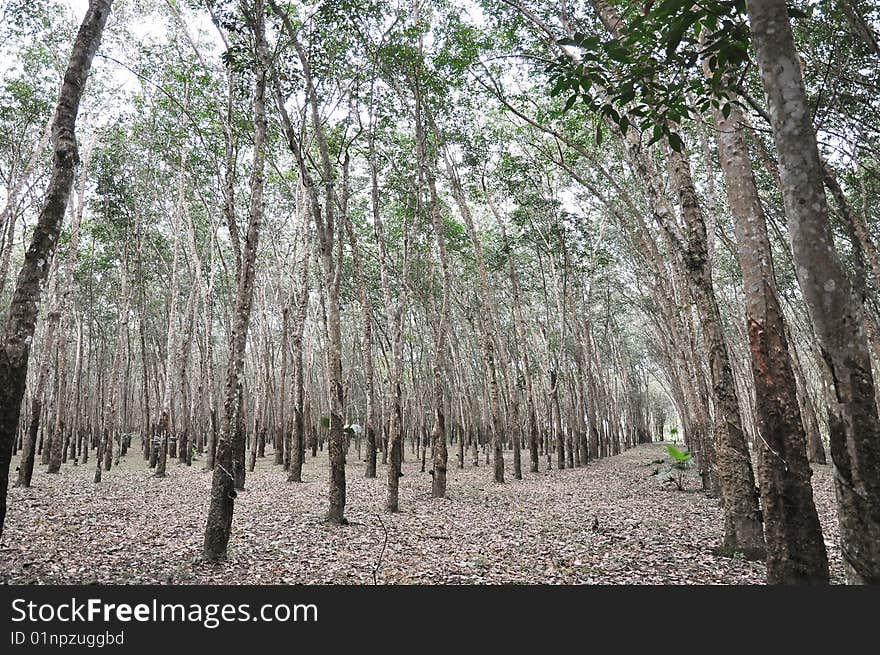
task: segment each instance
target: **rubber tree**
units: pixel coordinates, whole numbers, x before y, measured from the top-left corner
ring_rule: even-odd
[[[111,8],[112,0],[91,0],[78,32],[64,76],[54,116],[52,131],[53,160],[52,171],[42,207],[23,263],[17,278],[0,347],[0,537],[5,523],[8,476],[14,441],[17,433],[31,344],[33,339],[42,288],[49,271],[74,179],[79,157],[75,131],[77,115],[87,78]]]
[[[233,466],[235,447],[234,441],[243,441],[244,436],[239,427],[240,400],[243,381],[245,349],[252,308],[257,250],[263,214],[263,200],[266,133],[265,96],[266,82],[266,69],[268,58],[265,36],[265,12],[262,0],[255,0],[245,7],[248,25],[254,37],[256,54],[253,105],[253,169],[250,182],[251,194],[248,223],[236,288],[232,331],[229,337],[229,349],[220,432],[217,439],[209,508],[204,538],[203,555],[206,560],[214,561],[226,558],[236,496]]]
[[[780,182],[797,276],[817,337],[822,357],[832,373],[836,400],[829,408],[830,449],[835,471],[834,479],[837,498],[841,548],[849,583],[880,584],[880,429],[870,357],[861,306],[843,266],[830,229],[823,171],[799,58],[785,0],[749,0],[747,6],[753,46],[756,53],[778,155]]]

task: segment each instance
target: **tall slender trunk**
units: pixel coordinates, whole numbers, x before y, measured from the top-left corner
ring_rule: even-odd
[[[686,272],[691,293],[699,311],[704,340],[709,360],[713,391],[718,417],[716,428],[718,470],[721,481],[725,519],[725,533],[723,549],[728,552],[739,551],[749,556],[760,557],[764,547],[751,461],[742,425],[737,396],[709,268],[706,230],[700,211],[687,159],[677,152],[668,152],[668,161],[673,182],[677,188],[685,233],[681,234],[672,221],[672,214],[655,184],[648,163],[639,151],[637,138],[631,131],[625,139],[629,154],[655,205],[654,209]],[[612,34],[616,34],[619,18],[613,8],[603,0],[591,0],[606,27]]]
[[[280,19],[285,32],[294,48],[301,67],[306,94],[307,111],[319,152],[319,173],[324,198],[319,198],[306,153],[291,124],[282,100],[277,79],[273,79],[273,92],[281,115],[283,127],[291,149],[296,157],[300,173],[306,183],[312,216],[316,229],[326,297],[327,369],[327,388],[330,419],[328,451],[330,461],[328,521],[339,524],[347,523],[344,514],[346,489],[345,474],[344,397],[342,374],[342,350],[340,294],[343,242],[341,232],[347,207],[347,188],[344,182],[342,197],[337,193],[327,137],[319,112],[319,99],[308,55],[288,14],[281,10],[273,0],[269,0],[269,6]],[[347,156],[343,172],[347,183],[348,161]]]
[[[432,498],[446,498],[448,458],[445,397],[447,373],[447,345],[450,317],[450,299],[452,292],[452,283],[450,265],[442,223],[434,176],[427,164],[426,169],[426,177],[429,193],[429,211],[439,255],[441,267],[442,287],[441,305],[434,337],[434,355],[432,365],[432,387],[434,414],[431,432],[432,452]]]
[[[32,395],[29,421],[28,426],[23,435],[20,459],[19,473],[16,486],[30,487],[37,448],[37,442],[44,405],[51,361],[51,352],[55,343],[55,334],[61,317],[57,295],[58,279],[58,273],[51,275],[49,298],[50,309],[47,314],[41,347],[38,354],[37,381]]]
[[[535,473],[539,472],[538,433],[529,348],[529,343],[526,337],[525,326],[520,293],[519,278],[514,261],[512,246],[503,223],[484,183],[484,190],[492,212],[501,228],[503,242],[508,258],[508,272],[511,284],[514,314],[515,330],[520,351],[521,371],[524,381],[526,401],[526,420],[530,458],[530,472]]]
[[[184,313],[184,332],[180,344],[180,350],[177,356],[176,372],[179,378],[179,383],[182,394],[181,404],[183,416],[177,429],[178,459],[179,463],[186,464],[191,461],[190,425],[191,419],[195,414],[194,410],[195,405],[186,399],[192,395],[187,373],[195,328],[195,310],[197,302],[198,285],[192,284]]]
[[[173,236],[171,277],[169,282],[170,294],[168,309],[168,322],[163,382],[162,387],[160,413],[157,428],[162,444],[157,460],[157,466],[153,477],[164,478],[166,474],[168,443],[171,437],[172,428],[172,408],[175,390],[175,376],[172,372],[179,347],[180,328],[178,318],[181,235],[181,224],[185,210],[185,187],[186,153],[183,149],[180,159],[177,183],[177,198],[172,227]]]
[[[63,421],[67,383],[67,367],[64,362],[67,348],[67,340],[72,324],[69,312],[74,270],[78,251],[81,219],[84,211],[87,174],[92,152],[98,132],[94,132],[87,143],[84,153],[77,191],[78,201],[74,211],[68,253],[63,267],[61,285],[59,292],[59,304],[58,311],[61,316],[62,324],[57,343],[60,364],[57,371],[56,400],[54,423],[52,429],[51,450],[47,473],[58,473],[62,462]]]
[[[292,339],[294,378],[293,402],[294,404],[293,433],[288,474],[288,482],[302,482],[302,471],[305,455],[304,392],[303,351],[303,336],[309,301],[309,257],[304,244],[304,251],[295,325]],[[306,211],[304,223],[304,229],[308,230],[309,224]]]
[[[83,89],[109,13],[112,0],[90,0],[89,7],[79,29],[65,74],[54,116],[53,135],[53,167],[44,202],[10,302],[0,355],[0,537],[6,517],[8,476],[13,445],[17,432],[31,344],[38,312],[42,285],[48,274],[79,159],[75,134],[75,124]]]
[[[464,221],[473,246],[479,277],[480,300],[483,312],[483,328],[482,335],[484,360],[487,372],[491,422],[491,442],[493,453],[494,479],[496,483],[504,483],[503,428],[499,398],[499,387],[496,363],[494,330],[496,321],[496,312],[490,296],[490,287],[480,238],[476,230],[460,179],[449,154],[445,153],[447,170],[452,186],[453,194],[460,213]]]
[[[717,415],[715,428],[717,445],[716,455],[722,486],[722,495],[725,512],[725,528],[723,550],[729,553],[740,552],[750,558],[761,559],[765,554],[762,528],[751,458],[742,425],[739,406],[727,346],[722,327],[720,313],[714,293],[706,246],[707,236],[686,158],[670,150],[669,161],[673,180],[678,188],[681,211],[686,231],[683,241],[679,240],[682,258],[690,289],[699,312],[704,341],[709,360],[713,394],[716,402]]]
[[[217,427],[217,414],[215,388],[213,324],[213,296],[216,265],[215,260],[214,232],[212,230],[211,241],[210,269],[208,281],[205,288],[205,296],[203,300],[205,335],[206,384],[208,388],[207,400],[208,412],[205,428],[207,432],[207,439],[205,461],[205,470],[212,470],[214,466],[215,450]]]
[[[423,185],[428,188],[427,210],[434,234],[441,270],[441,298],[434,335],[434,349],[432,367],[433,422],[431,431],[432,453],[432,498],[445,498],[446,494],[448,461],[445,396],[447,371],[447,346],[450,317],[450,302],[452,290],[452,278],[444,228],[442,221],[434,171],[436,159],[429,161],[426,130],[426,108],[420,78],[413,80],[415,104],[416,154],[418,170],[417,181],[418,204],[421,205],[421,196]],[[422,47],[420,36],[420,53]]]
[[[375,379],[373,360],[372,331],[372,304],[370,300],[364,274],[361,253],[350,217],[346,216],[346,228],[352,253],[353,267],[358,293],[363,331],[361,343],[361,358],[366,389],[366,410],[364,424],[364,434],[366,438],[366,458],[365,477],[371,479],[376,477],[377,456],[375,426],[376,422],[375,412],[376,402]],[[378,211],[378,201],[373,205],[373,212]]]
[[[399,479],[401,475],[402,455],[402,388],[401,381],[403,370],[403,311],[406,303],[405,282],[408,278],[409,261],[408,252],[408,225],[404,227],[403,234],[402,262],[400,278],[404,283],[394,297],[391,286],[391,262],[384,223],[379,208],[379,190],[377,152],[375,146],[375,116],[371,115],[371,123],[368,135],[368,163],[370,171],[374,235],[379,249],[380,279],[391,346],[388,380],[389,403],[387,419],[382,421],[383,430],[387,431],[383,441],[383,463],[387,463],[387,492],[385,506],[389,512],[399,512]]]
[[[347,524],[344,514],[346,497],[345,463],[346,459],[344,425],[344,395],[342,373],[342,347],[340,289],[343,243],[340,232],[342,221],[340,216],[339,225],[334,224],[336,220],[332,206],[334,199],[333,183],[328,172],[325,176],[326,194],[324,207],[326,214],[324,225],[318,229],[325,288],[327,295],[327,353],[329,408],[330,419],[328,445],[328,456],[330,463],[328,521],[339,524]],[[333,256],[334,240],[336,243],[336,260]],[[325,161],[329,172],[329,155]],[[346,179],[348,161],[346,157]],[[334,239],[334,230],[337,234]]]
[[[226,558],[236,495],[233,468],[234,441],[244,441],[239,424],[239,414],[246,342],[252,307],[256,257],[263,212],[263,201],[266,130],[265,98],[266,76],[265,12],[262,0],[255,0],[248,6],[249,12],[248,21],[256,42],[256,55],[253,112],[254,116],[253,167],[250,183],[251,194],[248,226],[237,284],[232,331],[230,337],[223,415],[216,450],[208,515],[206,524],[203,554],[206,560],[214,561]]]
[[[119,409],[121,401],[121,380],[123,360],[126,358],[128,349],[126,345],[128,337],[129,310],[132,288],[129,281],[128,262],[127,252],[123,258],[122,270],[120,272],[120,306],[114,355],[109,384],[109,401],[106,408],[99,445],[99,453],[96,457],[94,483],[99,483],[102,479],[102,466],[104,471],[110,471],[113,453],[113,441],[120,432]]]
[[[880,584],[880,427],[868,345],[863,325],[862,307],[842,266],[828,222],[828,208],[823,185],[823,173],[798,56],[784,0],[746,0],[751,32],[769,110],[778,157],[782,192],[797,275],[816,333],[822,356],[831,371],[838,402],[830,407],[830,435],[842,552],[849,583]]]
[[[828,583],[829,576],[827,556],[810,483],[812,473],[806,454],[806,439],[798,403],[797,387],[791,363],[783,316],[776,292],[775,275],[765,216],[756,185],[741,122],[740,110],[732,104],[727,118],[719,108],[713,110],[718,143],[719,159],[726,184],[728,201],[734,224],[745,299],[752,369],[755,387],[759,456],[758,468],[767,554],[767,582],[781,584]]]
[[[277,419],[274,428],[274,463],[289,469],[290,459],[289,451],[290,445],[289,431],[287,426],[288,370],[290,302],[288,298],[282,308],[281,368],[280,387],[277,397]]]

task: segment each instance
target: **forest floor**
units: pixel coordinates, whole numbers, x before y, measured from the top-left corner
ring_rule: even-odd
[[[524,473],[523,481],[512,480],[512,454],[506,451],[508,484],[494,485],[491,466],[457,468],[455,453],[450,451],[448,499],[430,498],[431,478],[408,451],[400,491],[401,513],[391,515],[382,511],[385,492],[384,466],[379,465],[379,479],[367,480],[353,448],[349,454],[346,514],[351,524],[342,528],[322,521],[327,504],[327,455],[307,456],[303,484],[288,483],[271,456],[259,461],[236,502],[229,559],[220,566],[199,562],[211,477],[196,460],[190,468],[169,459],[167,479],[155,480],[135,449],[97,485],[92,484],[93,466],[64,466],[60,475],[47,475],[39,465],[30,488],[9,488],[9,511],[0,552],[0,582],[62,584],[106,583],[233,584],[450,584],[763,584],[765,565],[712,554],[721,537],[722,517],[719,501],[699,492],[699,479],[690,473],[683,492],[651,475],[657,459],[668,458],[662,444],[640,446],[581,468],[547,471]],[[827,544],[833,582],[843,582],[831,472],[829,466],[815,466],[813,479],[816,502]]]

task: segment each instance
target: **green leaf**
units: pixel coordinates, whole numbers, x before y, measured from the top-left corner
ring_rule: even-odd
[[[321,416],[320,419],[320,424],[323,428],[328,429],[329,429],[330,425],[330,418],[327,416]]]
[[[609,117],[614,123],[619,124],[620,120],[620,116],[618,112],[614,109],[613,105],[607,104],[603,107],[603,113]]]
[[[550,97],[555,97],[561,94],[561,92],[570,87],[571,81],[565,77],[561,76],[557,78],[557,79],[550,92]]]
[[[634,99],[635,95],[635,91],[631,85],[629,85],[624,87],[618,95],[617,100],[618,104],[622,106]]]
[[[676,460],[678,462],[684,462],[689,461],[692,457],[691,453],[686,451],[682,451],[671,445],[667,445],[666,449],[669,456]]]
[[[653,125],[652,136],[647,145],[649,147],[658,142],[662,138],[664,133],[663,129],[661,125]]]
[[[620,46],[618,41],[614,40],[607,42],[604,46],[605,52],[611,59],[620,63],[627,64],[631,63],[631,59],[629,51],[627,49]]]
[[[683,148],[683,143],[681,137],[677,133],[671,132],[668,135],[668,139],[670,146],[674,150],[679,153],[681,153]]]
[[[666,42],[666,52],[667,58],[671,58],[687,31],[699,17],[698,13],[688,10],[681,17],[672,24],[667,35]]]

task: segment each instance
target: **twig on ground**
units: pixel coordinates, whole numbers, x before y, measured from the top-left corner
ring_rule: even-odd
[[[384,532],[384,538],[381,550],[373,569],[372,574],[374,585],[378,585],[378,581],[377,574],[383,559],[388,540],[388,531],[380,515],[376,514],[376,516]]]

